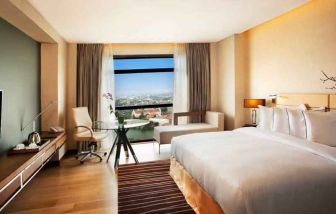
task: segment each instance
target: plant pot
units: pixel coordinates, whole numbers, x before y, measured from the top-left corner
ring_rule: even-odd
[[[118,122],[121,126],[122,125],[125,123],[125,118],[121,116],[119,116],[118,118]]]

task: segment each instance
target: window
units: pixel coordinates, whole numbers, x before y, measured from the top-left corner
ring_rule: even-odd
[[[172,120],[173,94],[174,84],[174,60],[173,55],[136,55],[134,56],[114,56],[115,85],[116,105],[116,110],[123,115],[127,119],[134,118],[150,120],[150,124],[146,126],[132,129],[128,132],[128,137],[133,141],[141,141],[153,139],[153,127],[160,124],[170,124]]]

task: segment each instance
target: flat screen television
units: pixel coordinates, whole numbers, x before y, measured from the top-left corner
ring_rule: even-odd
[[[1,135],[2,121],[2,104],[3,96],[3,92],[0,88],[0,137]]]

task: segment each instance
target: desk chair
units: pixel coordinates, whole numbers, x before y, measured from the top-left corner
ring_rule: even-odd
[[[88,111],[87,107],[78,107],[72,109],[73,117],[74,122],[76,126],[74,132],[73,137],[76,142],[81,142],[79,143],[87,142],[89,146],[90,150],[89,151],[79,152],[76,157],[76,158],[83,157],[80,159],[80,163],[83,164],[85,159],[89,157],[94,156],[98,158],[102,161],[102,157],[94,151],[97,149],[98,143],[103,141],[108,135],[108,133],[106,132],[97,132],[93,131],[92,127],[93,123],[88,112]],[[104,157],[106,154],[105,152]]]

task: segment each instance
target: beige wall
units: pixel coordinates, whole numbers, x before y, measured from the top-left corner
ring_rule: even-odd
[[[65,119],[66,115],[66,73],[67,68],[66,67],[67,54],[66,52],[66,43],[42,43],[41,46],[41,110],[45,109],[52,103],[54,104],[42,115],[41,119],[42,126],[42,130],[48,130],[52,126],[58,126],[65,127],[66,123]]]
[[[245,97],[247,80],[245,61],[247,57],[245,50],[246,46],[246,37],[242,35],[234,35],[216,43],[211,43],[211,64],[212,74],[211,72],[212,80],[212,102],[211,109],[217,111],[224,112],[225,116],[225,129],[230,130],[242,126],[245,122],[245,111],[243,108],[243,101]]]
[[[211,46],[212,52],[214,52],[212,60],[215,67],[211,68],[212,83],[213,89],[217,92],[216,97],[212,97],[212,110],[216,111],[225,112],[225,129],[231,129],[234,127],[235,107],[235,49],[235,38],[236,37],[232,36],[212,45]]]
[[[212,70],[216,68],[217,64],[217,63],[216,43],[210,43],[210,69],[211,75],[210,73],[211,89],[211,104],[210,106],[211,110],[216,110],[217,108],[218,98],[218,92],[217,87],[219,87],[215,83],[217,79],[217,72],[213,72]]]
[[[41,103],[41,110],[49,108],[42,117],[41,122],[41,128],[44,130],[48,130],[50,126],[54,126],[58,125],[59,115],[54,112],[58,112],[58,104],[51,104],[58,100],[58,65],[57,61],[58,57],[58,45],[53,43],[45,43],[41,45]]]
[[[66,127],[66,110],[66,88],[67,54],[66,52],[67,44],[63,42],[58,43],[41,43],[41,110],[45,109],[52,103],[53,103],[51,107],[42,115],[41,120],[42,126],[42,130],[48,130],[52,126],[57,126]]]
[[[307,4],[284,15],[257,27],[245,33],[248,38],[249,45],[248,50],[250,59],[246,61],[250,77],[248,95],[251,97],[264,98],[271,94],[275,94],[283,92],[328,92],[320,81],[321,75],[320,71],[323,70],[331,75],[336,76],[336,0],[315,0]]]
[[[246,95],[248,91],[248,70],[246,62],[249,58],[248,51],[248,38],[244,34],[235,35],[235,113],[234,128],[242,127],[246,123],[251,123],[250,118],[250,110],[246,110],[243,105],[244,101],[244,98],[247,98]]]
[[[77,45],[75,44],[70,44],[68,45],[67,54],[67,62],[68,60],[67,69],[67,118],[67,122],[68,144],[68,149],[75,149],[77,148],[72,138],[73,128],[75,126],[73,121],[72,118],[72,108],[76,107],[76,85],[77,81],[76,77],[77,55]]]
[[[212,65],[214,65],[212,71],[214,88],[212,109],[222,111],[226,114],[226,129],[239,128],[242,124],[250,122],[250,111],[243,108],[243,98],[268,98],[269,95],[287,92],[297,93],[298,92],[310,92],[314,93],[323,92],[329,92],[321,82],[321,69],[333,76],[336,76],[336,0],[315,0],[303,6],[241,34],[235,35],[218,42],[212,44]]]
[[[58,43],[58,73],[57,71],[58,77],[58,89],[57,87],[58,93],[58,112],[59,118],[58,125],[62,127],[66,127],[66,110],[67,102],[66,104],[67,90],[67,52],[67,48],[68,44],[63,41]]]
[[[144,44],[140,43],[136,43],[132,44],[112,44],[114,54],[118,55],[137,54],[173,54],[174,52],[174,44],[168,43],[157,43],[153,44],[149,43]]]

